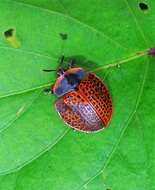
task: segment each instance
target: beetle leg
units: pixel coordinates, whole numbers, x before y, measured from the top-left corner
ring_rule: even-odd
[[[63,69],[59,69],[57,73],[58,77],[64,74],[65,70]]]
[[[52,88],[47,88],[43,90],[44,94],[49,95],[53,94],[53,92]]]
[[[57,71],[55,70],[47,69],[44,69],[41,71],[48,72]]]
[[[59,64],[62,65],[64,62],[64,58],[65,58],[63,54],[60,58]]]
[[[75,59],[71,59],[69,63],[68,64],[69,69],[70,68],[74,67],[74,66],[76,62],[76,60]]]

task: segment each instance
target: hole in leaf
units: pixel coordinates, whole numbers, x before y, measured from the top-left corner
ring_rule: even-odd
[[[140,3],[139,4],[139,8],[143,11],[147,11],[148,9],[148,5],[142,2]]]
[[[8,30],[4,32],[4,36],[7,38],[8,38],[13,36],[14,30],[13,28],[9,29]]]
[[[66,33],[60,33],[60,36],[62,40],[67,40],[68,36]]]
[[[20,47],[20,42],[18,40],[16,36],[16,30],[12,28],[9,29],[5,31],[4,32],[4,36],[6,40],[10,45],[11,46],[14,48],[16,48]]]

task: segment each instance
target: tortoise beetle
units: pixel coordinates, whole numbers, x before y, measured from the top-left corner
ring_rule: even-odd
[[[101,79],[97,77],[94,73],[90,72],[86,72],[80,67],[75,67],[74,68],[72,64],[67,70],[59,69],[58,73],[58,77],[55,82],[55,84],[50,88],[53,94],[58,97],[55,103],[55,108],[58,113],[65,123],[76,130],[87,133],[92,132],[96,132],[100,130],[105,128],[109,123],[112,117],[113,108],[112,103],[112,99],[106,86]],[[63,55],[61,62],[62,63],[64,59]]]

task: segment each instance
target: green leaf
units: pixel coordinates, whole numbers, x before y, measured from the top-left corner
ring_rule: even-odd
[[[103,0],[70,1],[66,0],[57,1],[53,0],[39,1],[31,0],[2,0],[0,4],[0,72],[0,113],[0,190],[43,190],[47,189],[62,190],[103,190],[112,189],[119,190],[123,189],[130,190],[154,189],[155,163],[155,150],[153,142],[155,137],[154,124],[155,107],[154,103],[155,93],[155,69],[154,58],[147,56],[148,49],[154,47],[155,41],[155,15],[153,11],[155,7],[155,2],[151,0],[145,1],[148,5],[148,10],[144,11],[140,9],[138,0],[119,0],[115,1]],[[114,112],[112,120],[108,128],[98,133],[87,134],[74,131],[64,124],[54,109],[55,98],[44,93],[44,89],[51,86],[56,78],[55,73],[44,73],[42,69],[55,69],[58,65],[58,59],[63,54],[67,57],[84,57],[85,63],[78,62],[85,68],[92,70],[106,82],[113,99]],[[16,30],[16,36],[20,44],[20,48],[15,48],[8,43],[4,35],[5,32],[12,28]],[[67,40],[60,39],[60,33],[67,34]]]

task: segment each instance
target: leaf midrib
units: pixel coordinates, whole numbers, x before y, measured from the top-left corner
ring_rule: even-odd
[[[126,64],[132,60],[134,60],[142,57],[147,55],[148,51],[148,49],[146,49],[140,52],[135,53],[135,54],[117,61],[107,64],[104,65],[100,67],[98,67],[92,71],[100,71],[104,69],[108,69],[112,67],[116,67],[117,65]],[[0,96],[0,99],[5,98],[12,96],[14,96],[26,93],[32,92],[39,89],[43,89],[47,87],[51,86],[52,82],[52,80],[50,83],[46,83],[39,86],[33,87],[34,88],[25,89],[21,91],[17,91],[10,93],[9,94]]]
[[[70,16],[71,15],[66,15],[62,13],[51,10],[33,5],[22,2],[19,2],[15,0],[14,3],[18,5],[23,5],[27,7],[38,9],[42,11],[45,11],[49,13],[54,14],[60,15],[64,17],[66,17],[75,21],[86,27],[92,29],[90,30],[97,32],[95,33],[99,33],[105,37],[109,39],[114,43],[120,46],[124,49],[130,49],[123,46],[115,40],[114,40],[103,32],[104,31],[101,31],[75,18]],[[138,52],[134,54],[136,55],[132,55],[126,58],[122,58],[121,60],[116,61],[112,63],[107,64],[102,67],[100,67],[94,70],[95,71],[101,70],[104,69],[108,69],[106,68],[117,66],[117,65],[126,63],[130,60],[133,60],[139,57],[144,56],[142,55],[139,56],[136,54],[140,52]],[[38,86],[28,89],[25,89],[21,91],[17,91],[10,93],[9,94],[0,96],[0,100],[2,98],[6,98],[12,96],[26,93],[35,91],[35,90],[44,88],[50,86],[51,83],[48,83]],[[27,54],[32,54],[38,56],[47,57],[45,58],[51,59],[55,58],[51,56],[42,54],[38,52],[30,51],[23,49],[18,49],[12,48],[5,46],[1,46],[0,48],[3,48],[8,49],[14,51],[18,51],[23,52]],[[142,31],[141,31],[137,21],[136,22],[136,17],[135,20],[138,28],[141,33],[142,36],[142,33],[144,37],[144,35]],[[141,52],[141,53],[145,55],[148,49],[146,49]],[[127,1],[125,0],[123,1],[129,6]],[[130,8],[131,12],[132,14],[132,10]],[[60,0],[59,3],[61,4]],[[62,6],[64,7],[63,4]]]

